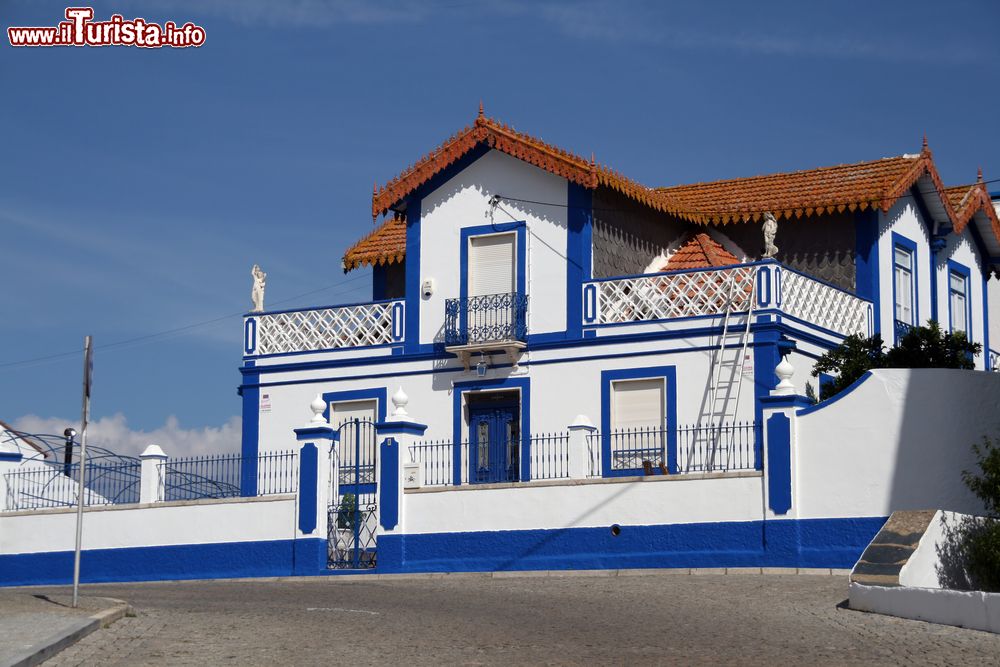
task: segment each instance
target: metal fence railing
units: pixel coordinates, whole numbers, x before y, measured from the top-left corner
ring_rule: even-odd
[[[718,425],[684,425],[672,429],[665,427],[618,429],[608,433],[607,442],[611,458],[610,470],[614,472],[633,471],[646,474],[667,471],[669,464],[667,453],[672,438],[676,443],[676,459],[673,463],[676,473],[709,472],[757,469],[760,464],[759,444],[762,438],[760,426],[753,421]],[[597,432],[588,437],[591,476],[600,476],[605,439]]]
[[[157,465],[163,489],[163,500],[168,501],[235,497],[242,495],[241,479],[243,458],[241,454],[221,454],[173,459]],[[293,450],[263,453],[257,456],[257,473],[256,496],[286,493],[293,493],[297,490],[298,474],[297,453]]]
[[[8,472],[4,476],[7,497],[5,506],[8,511],[14,511],[75,506],[78,501],[79,464],[53,464],[37,463],[21,469]],[[96,506],[137,503],[139,499],[140,461],[120,460],[102,461],[87,464],[83,500],[85,506]]]
[[[533,436],[530,439],[530,464],[531,478],[536,480],[549,479],[560,479],[569,477],[569,433],[552,433]]]

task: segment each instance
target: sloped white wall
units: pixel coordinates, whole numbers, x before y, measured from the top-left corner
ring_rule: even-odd
[[[986,435],[1000,437],[1000,374],[946,369],[879,369],[851,392],[834,399],[819,410],[797,417],[797,500],[800,517],[886,516],[897,510],[943,509],[975,513],[983,511],[979,502],[961,482],[962,470],[977,470],[971,447]]]

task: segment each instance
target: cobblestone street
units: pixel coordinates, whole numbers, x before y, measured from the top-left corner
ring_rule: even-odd
[[[489,577],[457,575],[431,579],[257,581],[86,586],[86,594],[127,599],[138,613],[88,637],[45,664],[50,665],[258,665],[403,664],[407,665],[484,664],[844,664],[996,665],[1000,659],[1000,636],[979,632],[839,609],[847,594],[846,577],[795,575],[687,575],[659,573],[637,576]]]

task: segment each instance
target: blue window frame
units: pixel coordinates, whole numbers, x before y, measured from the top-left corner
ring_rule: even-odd
[[[895,338],[896,343],[904,333],[919,323],[917,267],[918,265],[917,244],[902,235],[892,233],[893,299],[893,311]]]
[[[950,331],[955,332],[965,332],[968,339],[972,340],[972,318],[970,286],[971,282],[971,272],[969,268],[956,262],[949,260],[947,265],[948,271],[948,306]]]
[[[643,472],[641,465],[636,468],[616,466],[612,464],[613,454],[613,432],[615,424],[612,414],[612,407],[615,383],[631,380],[662,380],[664,384],[664,423],[661,430],[665,436],[665,442],[654,432],[655,447],[665,443],[666,455],[666,468],[671,473],[677,473],[677,403],[676,368],[672,366],[661,366],[605,371],[601,371],[601,461],[603,477],[637,475]],[[634,439],[627,436],[621,444],[627,449],[637,451],[647,446],[642,443],[650,438],[649,429],[640,429],[638,434]]]

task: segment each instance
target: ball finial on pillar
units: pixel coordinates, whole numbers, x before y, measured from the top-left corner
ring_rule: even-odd
[[[325,424],[326,420],[323,415],[323,414],[326,409],[326,404],[321,394],[317,394],[316,396],[310,404],[310,408],[314,414],[311,420],[311,423],[316,424]]]
[[[775,373],[780,380],[773,393],[776,395],[793,395],[795,391],[794,385],[791,380],[795,369],[789,361],[787,355],[782,357],[780,362],[775,369]]]
[[[406,410],[409,400],[407,395],[400,386],[396,393],[391,398],[393,404],[395,408],[392,416],[401,417],[409,416]]]

